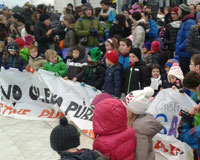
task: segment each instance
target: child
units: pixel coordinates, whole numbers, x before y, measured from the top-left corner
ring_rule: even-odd
[[[16,42],[10,42],[9,44],[8,42],[7,49],[8,54],[7,57],[5,59],[4,64],[3,64],[5,69],[9,69],[9,67],[16,68],[20,69],[19,70],[19,71],[23,71],[23,70],[26,66],[27,65],[26,61],[22,59],[19,55],[19,48]]]
[[[152,64],[152,55],[150,49],[151,51],[151,43],[149,42],[145,42],[143,46],[142,52],[143,51],[142,55],[142,59],[146,64],[149,69]]]
[[[47,61],[41,57],[39,56],[38,52],[38,48],[34,45],[30,45],[29,48],[30,55],[29,60],[28,66],[26,67],[29,71],[31,69],[35,69],[39,68],[37,69],[42,69],[44,65]]]
[[[120,64],[118,64],[118,62],[119,56],[117,52],[113,50],[109,51],[111,52],[106,53],[106,63],[108,66],[106,70],[105,77],[105,81],[103,87],[102,86],[103,91],[112,95],[119,98],[121,93],[121,76],[122,68]]]
[[[182,86],[183,80],[184,78],[183,73],[181,69],[178,65],[177,63],[174,63],[172,67],[170,69],[168,75],[168,80],[172,88],[175,89],[175,88],[179,89],[183,88],[183,84]]]
[[[77,81],[81,82],[83,77],[85,73],[85,71],[87,64],[84,60],[84,55],[85,57],[84,51],[83,53],[79,46],[74,46],[72,49],[72,59],[70,60],[68,60],[67,64],[69,68],[67,75],[64,79],[66,80],[68,79],[74,81],[74,82]]]
[[[66,76],[68,69],[66,65],[63,61],[61,57],[57,55],[57,52],[55,50],[49,49],[45,52],[45,56],[47,60],[47,61],[44,65],[43,69],[51,72],[54,72],[56,76],[60,76],[62,77]]]
[[[50,135],[50,144],[53,150],[54,150],[59,154],[61,158],[60,160],[87,160],[104,160],[104,156],[102,156],[99,152],[90,150],[88,149],[77,149],[77,148],[80,144],[80,134],[76,128],[73,125],[69,124],[68,125],[68,120],[64,117],[63,116],[60,120],[60,124],[53,129]]]
[[[128,67],[129,67],[129,53],[132,47],[132,43],[130,39],[124,38],[120,40],[120,44],[119,51],[120,52],[119,63],[120,64],[123,66],[124,70]]]
[[[124,86],[125,92],[123,93],[127,94],[131,91],[135,90],[142,89],[147,86],[149,86],[151,81],[150,80],[150,76],[147,68],[145,64],[141,59],[141,50],[138,48],[134,48],[130,50],[129,57],[130,65],[125,71],[125,82],[123,86]]]
[[[112,50],[118,51],[118,44],[116,38],[110,38],[106,40],[105,43],[106,53]]]
[[[147,113],[146,112],[153,94],[154,94],[154,90],[150,87],[147,87],[142,90],[133,91],[129,93],[126,97],[125,102],[127,108],[128,118],[128,124],[135,130],[136,134],[136,140],[137,142],[135,154],[135,160],[154,160],[155,158],[152,139],[162,128],[162,126],[159,121],[156,120],[151,114]]]
[[[93,129],[96,136],[96,137],[93,144],[93,149],[100,151],[103,154],[109,156],[110,160],[134,160],[135,154],[135,149],[136,145],[135,134],[134,130],[129,127],[128,128],[127,114],[126,109],[122,102],[120,100],[113,98],[107,98],[106,96],[106,99],[102,100],[95,105],[93,117]]]
[[[153,64],[151,67],[151,84],[150,86],[153,90],[154,88],[154,96],[156,96],[161,89],[162,87],[161,72],[161,67],[157,64]]]
[[[94,47],[96,48],[91,49],[89,53],[88,54],[88,65],[86,69],[85,75],[84,76],[83,81],[89,85],[90,85],[96,88],[97,89],[101,90],[104,83],[105,75],[105,67],[103,63],[101,61],[102,52],[100,51],[98,47]]]

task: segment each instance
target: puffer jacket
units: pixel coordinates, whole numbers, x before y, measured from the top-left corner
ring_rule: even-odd
[[[28,65],[32,68],[38,68],[42,69],[44,65],[47,61],[41,57],[32,58],[31,55],[29,59],[29,64]]]
[[[100,23],[99,20],[95,19],[94,17],[90,17],[90,18],[84,15],[83,17],[79,18],[76,22],[75,26],[75,30],[77,34],[80,37],[78,38],[84,37],[88,37],[88,41],[86,45],[86,46],[95,47],[93,46],[98,46],[99,44],[99,37],[103,36],[104,34],[104,29]],[[94,37],[90,32],[91,27],[92,28],[95,28],[97,30],[98,34],[98,35]]]
[[[150,41],[151,42],[157,39],[158,35],[158,29],[157,25],[155,21],[151,19],[150,18],[148,22],[149,24],[149,32],[147,34],[148,36],[147,41]]]
[[[180,29],[179,29],[176,41],[175,51],[175,55],[176,55],[180,57],[192,57],[190,56],[192,55],[187,52],[185,46],[186,48],[186,41],[188,37],[189,32],[192,26],[196,24],[195,19],[194,21],[195,17],[193,14],[190,14],[188,15],[183,19]]]
[[[119,98],[121,94],[121,84],[122,78],[121,71],[122,73],[122,68],[120,64],[118,64],[112,67],[108,67],[105,74],[105,80],[104,84],[102,88],[104,91],[105,92],[115,96]]]
[[[176,21],[169,23],[166,27],[166,28],[164,36],[164,41],[167,48],[168,49],[174,51],[175,49],[176,40],[179,29],[180,29],[181,21]]]
[[[186,50],[189,54],[193,55],[194,54],[200,54],[200,30],[197,25],[196,25],[192,27],[189,33],[188,38],[186,42]]]
[[[113,98],[108,98],[104,100],[103,100],[96,104],[95,109],[94,107],[93,124],[93,129],[96,136],[97,136],[94,141],[93,145],[93,149],[100,151],[103,155],[106,155],[110,157],[110,160],[134,160],[135,154],[136,141],[135,138],[135,133],[133,129],[127,126],[127,120],[128,122],[126,109],[125,107],[120,100]]]
[[[68,69],[66,65],[63,61],[61,57],[59,55],[58,57],[58,61],[56,63],[52,64],[48,61],[46,62],[43,68],[44,70],[57,73],[61,76],[63,77],[66,76]]]
[[[64,41],[63,48],[69,48],[74,46],[76,42],[76,35],[73,23],[72,25],[69,25],[67,29]]]
[[[155,160],[155,154],[154,154],[152,138],[162,129],[162,126],[159,121],[158,121],[150,114],[145,114],[147,115],[142,115],[138,116],[134,122],[133,121],[132,128],[135,130],[136,134],[136,140],[137,142],[135,156],[135,160]]]
[[[9,56],[8,54],[4,61],[3,65],[6,66],[14,68],[25,68],[27,64],[25,60],[20,57],[19,55],[13,56],[9,54]]]
[[[126,95],[130,92],[135,90],[139,90],[144,88],[145,87],[150,86],[151,81],[150,79],[150,75],[147,73],[149,73],[145,63],[141,60],[138,62],[133,66],[128,67],[125,71],[125,80],[123,86],[124,86],[123,88],[125,89],[124,92]]]

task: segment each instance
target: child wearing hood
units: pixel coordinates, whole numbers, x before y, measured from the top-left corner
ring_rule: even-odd
[[[136,144],[135,133],[133,129],[129,127],[128,126],[128,122],[126,109],[122,102],[119,100],[114,98],[110,98],[106,95],[102,95],[101,97],[97,97],[99,102],[95,103],[95,105],[93,117],[93,130],[96,136],[96,137],[93,144],[93,149],[100,151],[103,155],[109,156],[110,160],[135,160],[135,150]],[[102,96],[104,97],[104,99],[100,100]]]
[[[142,59],[146,64],[149,69],[152,64],[152,60],[151,47],[151,43],[149,42],[145,42],[142,49]]]
[[[87,64],[84,60],[85,53],[84,55],[84,53],[79,46],[74,46],[72,50],[72,59],[67,61],[67,65],[69,68],[67,75],[64,79],[67,80],[71,80],[75,82],[77,81],[81,82],[83,77],[84,77],[85,72],[87,65]]]
[[[3,65],[5,69],[9,69],[9,67],[16,68],[20,69],[19,70],[19,71],[23,71],[23,70],[26,66],[27,65],[26,61],[19,56],[19,48],[16,42],[10,42],[9,44],[8,42],[7,49],[8,54],[7,57],[6,57],[4,62]]]
[[[151,100],[154,93],[154,91],[151,87],[147,87],[142,90],[133,91],[128,94],[125,99],[125,105],[127,109],[128,117],[128,123],[134,130],[136,134],[136,140],[137,142],[135,154],[135,160],[155,160],[155,155],[153,147],[153,143],[152,139],[162,128],[162,126],[159,121],[156,120],[151,114],[147,113],[146,112],[149,106]]]

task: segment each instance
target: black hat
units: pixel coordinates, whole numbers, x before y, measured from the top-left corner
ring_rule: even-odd
[[[132,48],[129,53],[129,54],[132,53],[136,55],[134,56],[138,56],[137,57],[140,61],[141,57],[141,50],[138,48]]]
[[[60,125],[56,126],[52,131],[50,137],[50,143],[53,150],[58,151],[63,151],[67,150],[71,148],[78,147],[80,144],[80,135],[78,131],[73,125],[69,124],[68,125],[68,121],[65,116],[60,119]]]
[[[46,19],[50,19],[50,15],[47,13],[42,13],[40,16],[40,22],[44,22]]]
[[[7,51],[13,50],[14,51],[19,52],[19,48],[17,43],[15,42],[9,42],[7,46]]]
[[[24,23],[24,19],[20,14],[16,13],[12,15],[14,18],[23,23]]]

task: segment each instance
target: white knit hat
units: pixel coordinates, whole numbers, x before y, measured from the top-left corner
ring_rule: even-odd
[[[180,80],[181,80],[182,83],[184,78],[183,73],[181,69],[177,63],[174,63],[172,67],[170,69],[168,75],[168,80],[170,83],[169,77],[170,75],[174,76]]]
[[[151,87],[147,87],[142,90],[138,90],[130,92],[126,97],[126,100],[125,101],[127,109],[132,112],[136,114],[144,114],[146,110],[147,110],[152,97],[154,93],[154,91]]]

